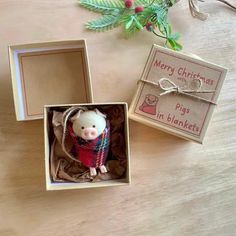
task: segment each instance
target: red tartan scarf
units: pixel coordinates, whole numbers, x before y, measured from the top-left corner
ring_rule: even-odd
[[[74,146],[70,152],[74,153],[77,157],[85,166],[90,167],[98,168],[99,166],[104,165],[108,155],[110,139],[110,126],[109,121],[107,121],[106,126],[102,134],[95,139],[93,140],[84,140],[83,138],[76,136],[76,135],[73,130],[71,122],[68,127],[69,133],[73,142]]]

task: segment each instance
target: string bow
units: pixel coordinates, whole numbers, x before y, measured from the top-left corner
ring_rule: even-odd
[[[158,83],[151,81],[141,79],[140,81],[141,81],[148,84],[159,87],[163,92],[158,95],[160,97],[171,93],[175,93],[183,95],[206,102],[216,105],[216,104],[214,101],[204,98],[198,96],[193,94],[194,93],[213,93],[216,91],[214,90],[203,90],[201,89],[202,85],[202,81],[199,79],[195,79],[194,82],[193,80],[195,88],[193,89],[183,89],[174,83],[174,82],[167,78],[161,78]]]

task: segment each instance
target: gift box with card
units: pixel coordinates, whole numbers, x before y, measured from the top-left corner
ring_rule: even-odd
[[[46,186],[48,190],[74,189],[95,187],[112,186],[129,184],[130,180],[129,158],[130,160],[129,145],[128,110],[126,103],[102,103],[98,104],[93,102],[93,93],[90,75],[86,44],[84,40],[72,40],[68,41],[50,42],[9,46],[9,52],[10,66],[12,78],[14,100],[17,120],[22,121],[38,119],[44,118],[45,144],[45,162]]]
[[[180,137],[202,143],[214,109],[216,105],[226,74],[227,70],[222,67],[205,61],[194,56],[187,55],[154,45],[152,48],[142,75],[138,83],[138,87],[129,109],[129,117],[134,120]]]

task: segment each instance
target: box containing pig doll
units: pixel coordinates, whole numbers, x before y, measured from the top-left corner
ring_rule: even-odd
[[[82,103],[88,103],[93,101],[92,89],[90,75],[86,44],[85,40],[67,40],[69,41],[48,42],[9,46],[9,57],[12,81],[15,108],[17,120],[30,120],[43,118],[43,106],[47,104]]]
[[[136,92],[129,109],[129,117],[134,120],[183,138],[202,143],[214,109],[216,107],[218,98],[226,75],[227,70],[222,67],[205,61],[193,55],[188,55],[155,45],[152,48],[142,75],[138,82],[138,86]]]
[[[129,162],[130,158],[129,149],[129,140],[127,103],[94,104],[92,88],[86,44],[85,40],[67,40],[69,41],[49,42],[9,46],[9,57],[16,115],[18,121],[40,119],[44,117],[45,143],[45,160],[46,186],[48,190],[75,189],[95,187],[123,185],[130,183],[130,173]],[[60,105],[62,104],[77,104],[75,105]]]
[[[128,112],[126,103],[89,103],[85,104],[55,105],[48,105],[44,107],[45,152],[45,160],[46,182],[47,190],[78,189],[82,188],[101,187],[109,186],[126,185],[130,183],[130,162],[129,139]]]

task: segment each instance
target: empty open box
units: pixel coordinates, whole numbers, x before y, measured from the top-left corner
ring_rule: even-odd
[[[68,41],[50,42],[19,45],[9,46],[9,55],[13,89],[15,107],[17,120],[30,120],[43,118],[43,106],[47,104],[76,103],[88,103],[93,101],[92,88],[91,84],[88,59],[85,40],[70,40]]]

